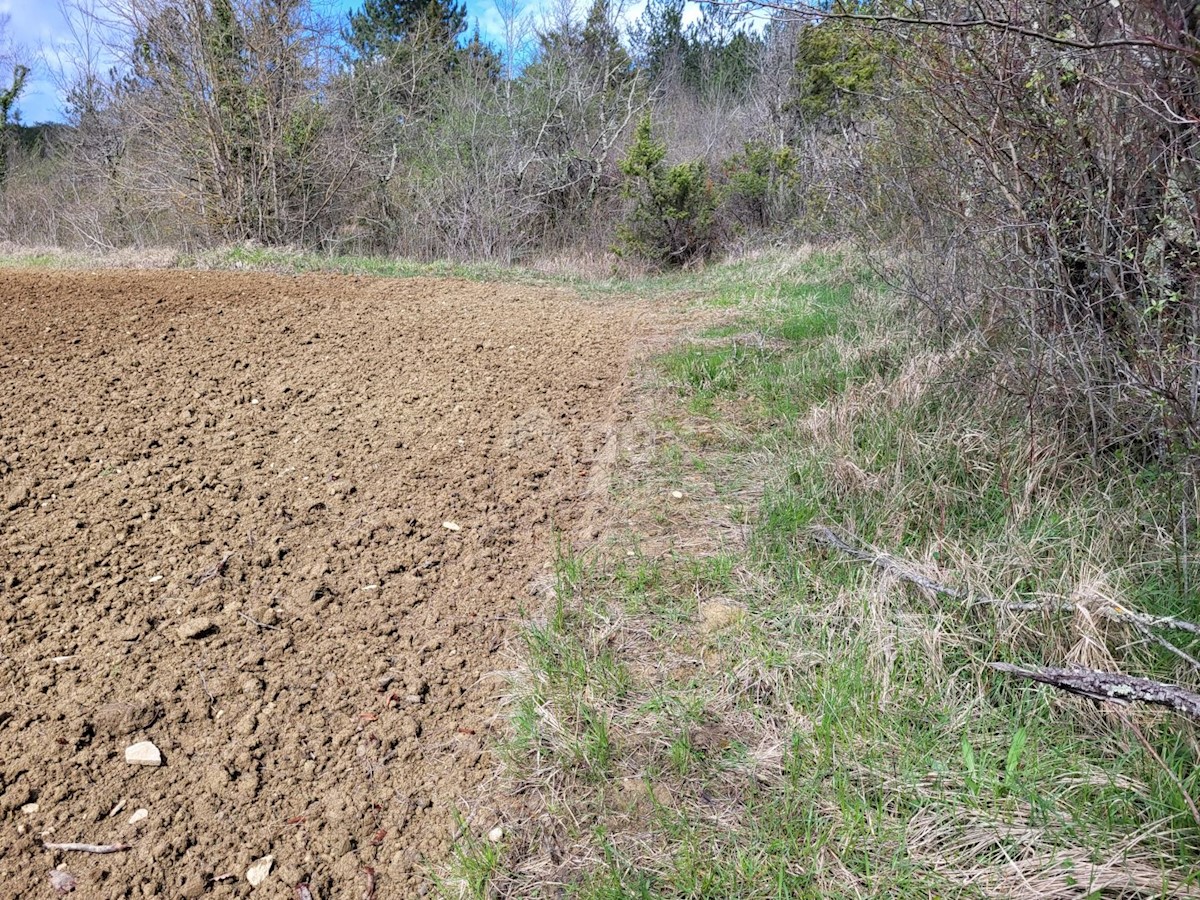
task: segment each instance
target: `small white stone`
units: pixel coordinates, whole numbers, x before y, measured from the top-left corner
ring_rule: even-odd
[[[461,530],[461,527],[456,523],[452,521],[447,521],[443,523],[443,527],[448,530],[453,532],[457,532]]]
[[[127,801],[126,799],[120,799],[109,812],[108,817],[111,818],[125,809]]]
[[[36,814],[39,810],[39,805],[35,802],[25,804],[21,808],[21,812],[28,815]]]
[[[154,575],[148,578],[149,583],[156,583],[163,580],[164,576],[160,574]]]
[[[125,759],[127,763],[150,766],[162,766],[162,757],[158,748],[151,741],[143,741],[125,748]]]
[[[131,825],[136,824],[148,818],[149,814],[147,808],[140,808],[135,810],[128,820]]]
[[[50,870],[48,874],[51,885],[55,892],[61,896],[74,891],[77,886],[77,877],[63,869]]]
[[[497,826],[489,831],[487,837],[490,842],[497,843],[503,839],[505,835],[504,829],[500,826]]]
[[[685,495],[680,491],[676,490],[671,492],[671,496],[675,499],[682,499]]]
[[[267,878],[273,865],[274,859],[272,855],[266,855],[249,866],[246,873],[246,878],[252,887],[256,888]]]

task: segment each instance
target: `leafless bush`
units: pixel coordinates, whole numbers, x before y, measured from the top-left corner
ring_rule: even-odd
[[[864,148],[861,179],[842,183],[857,199],[859,229],[875,242],[906,248],[900,276],[946,328],[973,328],[994,352],[994,377],[1037,408],[1054,414],[1094,452],[1119,451],[1174,468],[1193,471],[1200,446],[1200,171],[1198,167],[1200,24],[1195,6],[1173,0],[1140,0],[1107,4],[936,0],[918,7],[898,6],[886,14],[855,4],[808,10],[807,28],[840,28],[888,63],[868,119],[879,136]]]

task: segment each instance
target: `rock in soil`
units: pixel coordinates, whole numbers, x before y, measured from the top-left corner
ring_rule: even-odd
[[[216,629],[213,623],[208,617],[198,617],[187,620],[178,627],[178,633],[181,639],[186,640],[192,640],[204,637],[212,633]]]
[[[132,764],[150,766],[162,766],[161,752],[151,741],[143,741],[130,746],[125,749],[125,762]]]
[[[274,857],[268,854],[250,865],[246,872],[246,880],[250,883],[251,887],[256,888],[264,882],[268,877],[274,862]]]

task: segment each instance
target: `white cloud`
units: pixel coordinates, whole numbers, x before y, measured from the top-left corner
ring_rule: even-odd
[[[44,0],[0,0],[0,14],[7,14],[9,18],[5,41],[15,48],[20,58],[30,63],[34,69],[16,108],[25,123],[62,119],[62,100],[55,85],[49,76],[43,53],[43,48],[52,48],[51,55],[56,56],[63,51],[61,45],[68,30],[56,2]],[[0,78],[6,83],[12,73],[0,71]]]

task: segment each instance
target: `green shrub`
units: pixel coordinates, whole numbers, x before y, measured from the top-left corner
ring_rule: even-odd
[[[714,248],[716,229],[716,194],[703,162],[692,161],[669,166],[665,164],[666,144],[653,137],[650,119],[647,115],[641,120],[628,154],[619,166],[624,176],[623,195],[634,203],[624,222],[618,228],[618,253],[636,255],[659,264],[679,266],[710,256]]]
[[[794,149],[786,147],[776,149],[757,141],[747,141],[741,152],[726,160],[722,167],[726,181],[723,192],[724,203],[729,213],[736,222],[745,228],[764,228],[779,224],[788,217],[795,204],[795,191],[799,178],[799,157]]]

